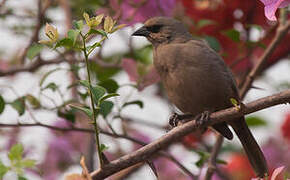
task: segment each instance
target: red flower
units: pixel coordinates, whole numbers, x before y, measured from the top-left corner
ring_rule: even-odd
[[[226,167],[227,170],[232,177],[233,180],[248,180],[255,177],[254,171],[253,170],[250,164],[246,155],[244,154],[238,153],[234,153],[230,158]]]
[[[289,112],[286,116],[286,117],[283,124],[282,123],[281,129],[283,137],[286,139],[290,142],[290,114]]]
[[[196,35],[215,37],[221,44],[221,49],[219,52],[221,55],[226,54],[223,58],[227,64],[231,64],[238,59],[240,59],[239,63],[235,65],[233,71],[236,73],[240,73],[244,72],[250,68],[256,63],[257,59],[264,51],[264,49],[258,46],[253,48],[246,42],[250,39],[248,35],[250,31],[249,24],[255,24],[261,26],[267,34],[261,42],[267,47],[274,36],[277,28],[268,24],[264,16],[263,4],[256,0],[226,0],[222,1],[212,0],[196,1],[182,0],[186,15],[191,18],[194,22],[198,22],[203,19],[214,21],[215,22],[198,29],[196,25],[191,27],[192,33]],[[271,65],[287,55],[290,50],[290,46],[287,44],[290,39],[290,35],[286,35],[286,36],[276,49],[270,58],[269,58],[267,66]],[[230,29],[236,28],[237,23],[242,27],[241,34],[241,42],[235,42],[225,35],[225,32]],[[249,48],[252,52],[250,53]]]

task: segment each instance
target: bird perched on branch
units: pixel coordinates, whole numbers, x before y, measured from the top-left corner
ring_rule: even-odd
[[[236,84],[233,76],[231,72],[227,67],[221,57],[203,41],[195,39],[192,36],[181,22],[171,18],[163,17],[155,17],[146,21],[143,27],[142,27],[132,34],[134,36],[144,36],[151,42],[154,48],[153,55],[154,61],[154,65],[161,78],[163,84],[167,92],[169,100],[179,109],[185,114],[189,114],[193,116],[200,115],[201,119],[205,119],[209,117],[209,112],[212,112],[228,108],[233,106],[230,99],[233,98],[239,102],[240,100]],[[265,158],[263,154],[246,123],[244,117],[240,117],[238,120],[234,120],[213,125],[213,128],[229,140],[233,139],[233,135],[227,124],[231,125],[239,138],[247,155],[250,162],[258,177],[264,177],[268,172]]]

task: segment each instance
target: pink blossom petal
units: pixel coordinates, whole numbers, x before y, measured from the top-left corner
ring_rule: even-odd
[[[275,13],[277,10],[279,8],[288,6],[290,2],[290,0],[260,0],[265,6],[264,12],[265,10],[265,15],[269,20],[273,21],[277,21],[277,19],[275,15]]]
[[[121,65],[125,71],[126,71],[129,76],[129,79],[132,81],[137,82],[138,80],[139,75],[138,77],[137,66],[137,62],[131,59],[123,59],[122,61],[122,65]]]
[[[277,178],[279,174],[281,174],[285,167],[286,166],[282,166],[280,167],[275,169],[272,175],[271,180],[276,180],[276,178]]]

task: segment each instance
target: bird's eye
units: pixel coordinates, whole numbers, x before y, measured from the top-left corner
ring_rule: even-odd
[[[151,25],[153,26],[149,26],[148,25],[147,30],[153,33],[158,33],[162,27],[162,25]]]

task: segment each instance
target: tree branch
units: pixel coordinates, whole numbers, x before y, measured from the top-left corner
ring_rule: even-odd
[[[99,169],[91,173],[91,176],[95,179],[103,179],[121,170],[148,159],[154,154],[163,149],[188,134],[199,129],[195,121],[190,121],[182,125],[173,129],[169,132],[163,136],[151,143],[135,151],[111,162],[103,167],[103,169]],[[205,126],[210,126],[214,124],[223,122],[228,120],[232,120],[241,116],[255,112],[276,105],[290,102],[290,90],[287,90],[280,93],[274,95],[259,99],[245,105],[242,110],[239,110],[235,107],[216,112],[211,114],[210,118],[211,120],[205,123]]]
[[[8,124],[0,123],[0,127],[12,128],[23,127],[23,128],[28,127],[42,127],[57,131],[68,132],[73,131],[87,133],[94,133],[94,130],[85,128],[71,127],[66,128],[43,124],[42,123],[24,124],[19,124],[21,123],[15,124]],[[168,153],[164,151],[165,152],[160,152],[157,154],[171,161],[177,165],[183,172],[193,179],[195,178],[195,175],[193,174],[176,159],[175,157]],[[148,145],[144,142],[129,136],[113,133],[108,132],[101,129],[100,132],[100,133],[111,137],[118,138],[126,139],[127,140],[143,146]]]
[[[211,153],[208,164],[208,168],[206,173],[205,180],[210,180],[217,167],[216,166],[216,161],[219,151],[222,146],[222,144],[224,139],[222,135],[220,134],[218,134],[217,139]]]
[[[287,23],[283,24],[281,23],[277,29],[276,35],[267,48],[264,53],[259,59],[257,64],[251,71],[246,78],[246,79],[241,89],[240,94],[241,99],[243,99],[247,92],[250,88],[252,83],[257,75],[261,72],[265,64],[272,54],[276,48],[283,38],[287,33],[290,27],[290,20],[288,20]]]

